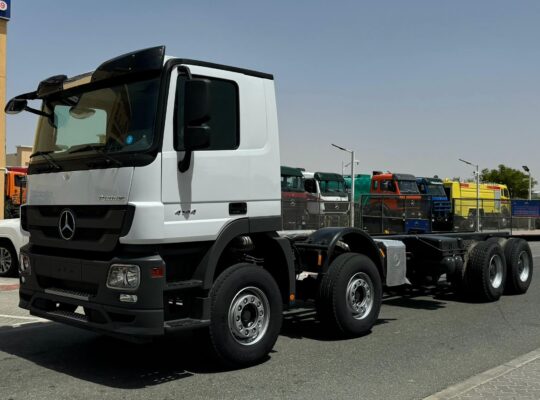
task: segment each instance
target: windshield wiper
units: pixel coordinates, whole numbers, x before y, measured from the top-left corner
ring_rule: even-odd
[[[68,153],[72,154],[75,153],[93,150],[98,153],[109,163],[113,163],[118,166],[123,166],[123,163],[117,159],[109,155],[105,152],[105,145],[88,144],[77,148],[73,150],[68,150]]]
[[[32,158],[36,156],[41,156],[48,162],[50,166],[56,170],[62,170],[62,168],[54,159],[54,158],[49,154],[55,152],[51,150],[47,151],[37,151],[31,154],[29,158]]]

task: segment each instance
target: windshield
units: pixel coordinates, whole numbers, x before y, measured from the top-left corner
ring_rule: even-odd
[[[295,176],[281,176],[281,187],[282,191],[304,191],[304,181],[303,177]]]
[[[446,193],[442,184],[430,183],[428,185],[428,194],[439,197],[446,197]]]
[[[84,87],[78,92],[63,92],[44,99],[43,111],[51,115],[40,117],[34,145],[34,153],[47,152],[59,160],[73,152],[94,151],[99,149],[105,152],[123,152],[147,150],[154,140],[154,125],[157,107],[159,79],[155,78],[104,88],[84,91]]]
[[[419,192],[416,181],[402,180],[401,179],[398,183],[400,193],[404,194],[411,193],[415,194],[419,193]]]
[[[345,182],[344,180],[320,180],[319,183],[321,193],[334,193],[338,195],[346,195]]]

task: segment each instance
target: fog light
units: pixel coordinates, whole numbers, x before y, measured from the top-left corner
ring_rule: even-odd
[[[19,264],[20,273],[23,275],[30,275],[31,273],[31,268],[30,257],[24,253],[20,253]]]
[[[114,264],[110,266],[107,282],[107,287],[113,289],[128,289],[133,290],[137,289],[140,283],[140,268],[136,265],[132,265]]]
[[[127,294],[120,294],[119,299],[121,302],[132,303],[136,303],[138,298],[137,299],[137,295]]]

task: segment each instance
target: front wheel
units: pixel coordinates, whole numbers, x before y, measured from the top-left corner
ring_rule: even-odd
[[[280,332],[282,320],[282,303],[281,294],[275,281],[268,271],[252,264],[242,263],[230,267],[223,271],[216,280],[210,292],[211,306],[210,338],[217,357],[226,365],[233,366],[245,366],[253,364],[263,359],[272,349]]]
[[[334,332],[351,336],[363,335],[369,332],[378,318],[382,299],[382,285],[380,275],[373,261],[365,255],[354,253],[346,253],[340,255],[333,260],[327,272],[321,280],[317,302],[317,310],[320,320]]]

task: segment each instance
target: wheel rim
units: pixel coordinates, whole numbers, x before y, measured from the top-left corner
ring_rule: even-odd
[[[364,318],[370,313],[374,303],[374,287],[372,281],[368,275],[362,272],[360,272],[352,276],[347,285],[346,296],[347,305],[354,318],[359,320]]]
[[[263,291],[255,287],[246,287],[238,292],[233,299],[230,306],[228,318],[229,328],[235,341],[245,346],[253,345],[261,340],[264,336],[269,326],[270,314],[270,306],[267,297]]]
[[[8,272],[11,268],[12,264],[12,259],[11,254],[7,248],[1,247],[0,250],[0,272],[4,273]]]
[[[503,265],[501,257],[496,254],[491,257],[489,264],[489,276],[490,282],[493,288],[498,288],[501,286],[503,278]]]
[[[526,251],[522,251],[519,255],[518,260],[518,274],[520,281],[525,282],[528,280],[530,272],[530,260],[528,255]]]

